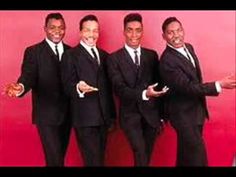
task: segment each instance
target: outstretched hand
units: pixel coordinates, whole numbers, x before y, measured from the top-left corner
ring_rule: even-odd
[[[231,75],[228,76],[219,81],[221,87],[225,89],[235,89],[236,87],[236,77],[235,76],[231,74]]]
[[[155,91],[154,88],[159,84],[157,83],[149,86],[148,86],[146,94],[147,97],[159,97],[165,94],[166,94],[166,93],[169,89],[167,86],[163,87],[161,91]]]
[[[12,84],[8,84],[4,87],[3,94],[9,95],[7,96],[12,97],[17,97],[17,95],[21,93],[23,90],[23,89],[22,85],[21,85],[17,83],[10,83]]]
[[[83,93],[87,93],[91,92],[98,91],[98,88],[88,85],[85,81],[80,81],[77,86],[79,90]]]

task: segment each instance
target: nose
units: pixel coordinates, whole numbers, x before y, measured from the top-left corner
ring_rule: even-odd
[[[137,36],[137,32],[134,31],[131,33],[131,37],[136,37]]]
[[[179,35],[178,31],[174,31],[174,37],[178,37]]]

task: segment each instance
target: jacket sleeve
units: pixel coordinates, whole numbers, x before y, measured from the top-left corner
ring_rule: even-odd
[[[170,91],[173,91],[183,95],[190,96],[200,97],[205,96],[216,96],[219,94],[216,89],[215,84],[215,82],[202,83],[197,80],[194,80],[189,77],[188,76],[182,68],[178,67],[177,61],[173,60],[170,57],[172,56],[166,56],[166,58],[162,58],[160,64],[160,73],[163,80],[168,86],[170,89]]]
[[[62,80],[63,88],[65,92],[68,96],[72,96],[73,97],[78,95],[77,90],[76,92],[76,87],[77,81],[78,81],[75,67],[73,63],[73,59],[74,59],[72,54],[67,51],[65,51],[62,56],[61,65],[61,78]]]
[[[17,81],[18,83],[22,83],[23,84],[25,89],[24,93],[19,96],[22,96],[27,93],[30,89],[35,87],[37,83],[38,75],[38,71],[37,60],[36,49],[31,48],[27,48],[24,53],[24,57],[23,62],[21,68],[21,74]]]

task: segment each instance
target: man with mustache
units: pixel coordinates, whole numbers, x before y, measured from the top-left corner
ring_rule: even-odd
[[[25,50],[21,73],[17,83],[9,84],[5,89],[6,94],[11,97],[23,97],[28,91],[32,90],[32,100],[33,104],[32,121],[36,126],[40,136],[45,156],[47,166],[63,166],[67,147],[68,145],[70,133],[70,118],[68,112],[69,101],[68,98],[63,91],[61,79],[60,66],[61,57],[63,52],[70,48],[70,47],[62,42],[65,35],[66,25],[63,16],[59,13],[51,13],[46,16],[44,30],[47,37],[41,42],[29,47]]]
[[[106,141],[108,129],[112,126],[116,116],[111,86],[107,76],[107,59],[108,53],[97,46],[97,41],[99,37],[99,23],[97,17],[93,15],[85,15],[80,21],[80,44],[64,53],[62,61],[62,78],[65,91],[70,97],[72,120],[78,144],[80,148],[85,167],[86,166],[103,166],[104,164]]]
[[[221,89],[234,89],[236,86],[236,81],[234,76],[228,76],[219,81],[213,82],[203,83],[201,71],[198,59],[191,44],[184,42],[184,35],[185,35],[183,27],[180,21],[175,17],[168,17],[163,23],[162,28],[164,41],[165,39],[167,43],[166,48],[162,54],[160,61],[160,73],[164,83],[170,88],[169,92],[166,98],[165,108],[166,112],[169,116],[170,122],[176,131],[177,135],[177,157],[176,166],[207,166],[207,156],[204,141],[202,135],[205,118],[209,116],[206,103],[206,96],[217,96],[221,91]]]

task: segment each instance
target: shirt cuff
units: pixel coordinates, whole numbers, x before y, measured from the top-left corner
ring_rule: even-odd
[[[221,93],[222,91],[222,89],[219,82],[217,81],[216,80],[215,85],[216,89],[218,93]]]
[[[150,100],[149,99],[146,95],[147,90],[144,90],[142,93],[142,99],[146,101]]]
[[[25,90],[24,85],[21,83],[17,83],[22,87],[22,91],[20,93],[16,94],[16,97],[18,97],[22,95]]]
[[[76,86],[76,90],[79,95],[80,98],[84,98],[85,97],[84,94],[86,93],[81,92],[78,87],[78,83]]]

